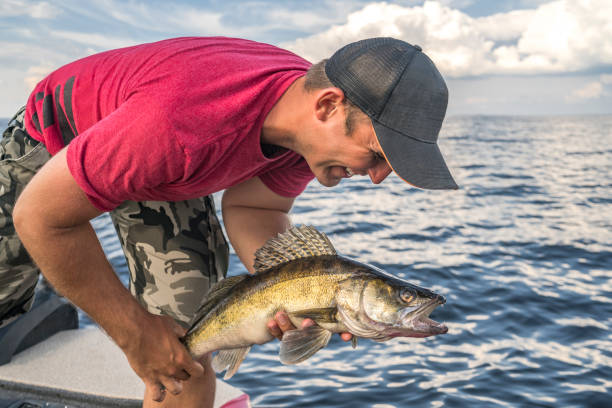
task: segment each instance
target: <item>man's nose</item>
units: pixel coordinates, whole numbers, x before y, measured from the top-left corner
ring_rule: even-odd
[[[390,174],[392,170],[390,166],[389,166],[387,162],[383,162],[373,167],[368,170],[368,174],[373,184],[379,184]]]

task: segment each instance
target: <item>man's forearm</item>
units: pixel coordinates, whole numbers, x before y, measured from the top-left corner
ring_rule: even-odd
[[[254,273],[253,264],[255,251],[261,247],[267,240],[286,230],[292,225],[288,214],[282,211],[238,206],[223,206],[223,218],[228,236],[233,247],[243,264],[246,266],[250,273]]]
[[[87,223],[65,228],[52,227],[32,220],[19,226],[18,233],[28,251],[41,270],[43,274],[56,289],[91,316],[123,349],[126,345],[131,333],[138,329],[139,317],[146,313],[119,280],[107,260],[91,225]]]
[[[181,393],[181,382],[192,376],[201,376],[204,368],[192,359],[189,353],[179,340],[186,331],[168,316],[157,316],[146,312],[123,286],[108,263],[89,220],[100,214],[74,179],[68,168],[65,148],[48,161],[32,179],[22,192],[14,207],[13,220],[17,233],[33,259],[56,289],[89,314],[115,341],[122,349],[135,373],[144,381],[149,398],[160,402],[164,397],[163,390],[167,389],[170,393]]]

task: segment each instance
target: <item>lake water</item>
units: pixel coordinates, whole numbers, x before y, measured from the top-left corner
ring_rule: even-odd
[[[441,145],[461,189],[453,192],[415,190],[393,175],[379,186],[372,186],[366,178],[355,177],[330,190],[314,181],[294,205],[293,223],[313,225],[328,234],[338,251],[444,295],[448,304],[434,311],[431,318],[447,323],[449,334],[425,339],[395,339],[382,344],[362,339],[356,351],[335,336],[329,346],[298,366],[282,366],[277,359],[278,342],[254,347],[230,383],[248,393],[256,407],[515,407],[612,407],[612,163],[612,116],[580,117],[455,117],[447,119],[441,133]],[[107,216],[93,221],[112,265],[127,283],[125,261]],[[236,256],[232,254],[230,274],[245,273]],[[83,324],[92,323],[83,315]]]

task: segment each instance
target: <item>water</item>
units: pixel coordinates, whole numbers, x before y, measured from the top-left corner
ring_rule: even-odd
[[[312,182],[293,209],[294,224],[312,224],[329,235],[339,252],[374,265],[446,296],[447,304],[433,312],[432,317],[449,325],[449,334],[425,339],[396,339],[381,344],[362,339],[356,351],[335,336],[330,345],[299,366],[283,366],[277,361],[278,342],[254,347],[230,383],[249,393],[256,407],[371,407],[382,408],[415,406],[478,407],[536,406],[540,407],[611,406],[612,368],[612,206],[612,116],[582,117],[450,117],[443,128],[441,146],[462,190],[452,192],[414,190],[393,175],[380,186],[373,186],[364,178],[354,178],[331,190]],[[126,283],[126,268],[120,248],[106,216],[93,221],[109,258]],[[232,253],[230,275],[245,272]]]

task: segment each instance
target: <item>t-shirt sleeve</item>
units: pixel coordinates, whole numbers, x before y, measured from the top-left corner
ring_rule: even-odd
[[[259,176],[263,183],[274,192],[285,197],[295,197],[302,193],[308,184],[314,177],[306,161],[300,156],[296,154],[292,160],[284,166],[273,169]]]
[[[185,167],[188,163],[182,146],[172,133],[165,112],[152,101],[141,101],[135,96],[124,103],[115,111],[76,137],[68,146],[67,159],[69,170],[92,204],[101,211],[110,211],[123,202],[129,200],[135,201],[156,200],[156,187],[181,180],[185,172]]]

